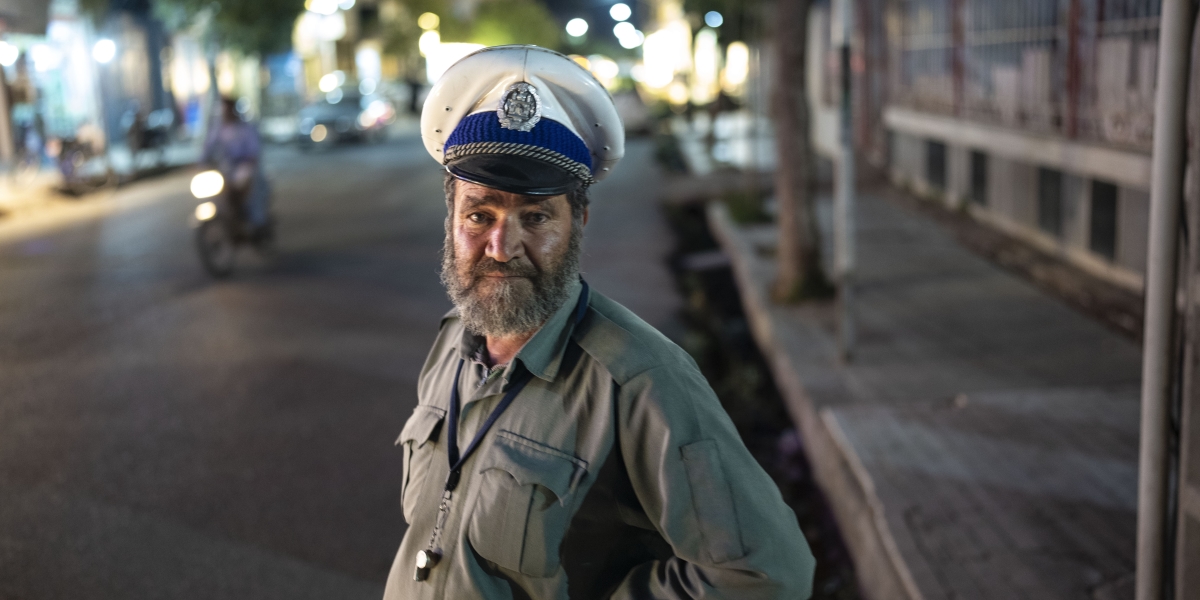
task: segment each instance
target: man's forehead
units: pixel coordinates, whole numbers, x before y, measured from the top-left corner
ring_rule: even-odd
[[[538,196],[517,194],[474,184],[465,184],[460,181],[456,188],[456,195],[462,200],[464,207],[476,207],[488,205],[501,206],[548,205],[561,196]]]

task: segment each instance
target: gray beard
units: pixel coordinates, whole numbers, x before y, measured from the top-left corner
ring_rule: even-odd
[[[520,264],[500,263],[488,257],[483,258],[465,273],[459,267],[455,249],[448,232],[443,246],[441,280],[465,327],[472,334],[493,337],[503,337],[532,333],[541,327],[568,299],[572,283],[579,277],[582,240],[582,227],[573,225],[567,251],[546,271],[539,271],[526,260]],[[490,290],[479,289],[485,272],[521,276],[525,278],[495,280]]]

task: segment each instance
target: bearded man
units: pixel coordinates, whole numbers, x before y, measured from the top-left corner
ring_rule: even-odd
[[[428,151],[446,167],[447,220],[441,277],[456,308],[446,316],[419,379],[419,403],[396,442],[404,451],[403,513],[409,525],[386,585],[385,599],[524,599],[541,600],[730,598],[801,600],[810,596],[814,560],[791,512],[774,484],[752,458],[691,357],[627,309],[591,289],[580,277],[579,261],[588,210],[587,186],[609,174],[623,154],[624,131],[608,93],[589,73],[567,57],[534,46],[503,46],[479,51],[453,65],[431,91],[422,112],[422,134]]]

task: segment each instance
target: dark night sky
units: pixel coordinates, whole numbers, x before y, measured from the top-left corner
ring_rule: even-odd
[[[590,25],[586,37],[588,42],[602,44],[608,48],[593,47],[590,43],[581,48],[582,52],[603,51],[616,55],[623,52],[611,30],[616,23],[607,12],[612,5],[622,1],[629,5],[633,10],[633,16],[628,20],[642,30],[649,6],[635,0],[541,0],[562,25],[574,17],[584,18]]]

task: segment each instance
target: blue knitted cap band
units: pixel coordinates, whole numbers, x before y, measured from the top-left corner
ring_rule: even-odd
[[[495,111],[486,111],[470,115],[462,119],[446,141],[444,150],[447,161],[457,153],[452,148],[470,144],[473,148],[488,142],[493,147],[516,148],[522,146],[544,150],[534,153],[549,155],[556,154],[582,166],[587,168],[589,180],[593,166],[591,154],[583,140],[564,125],[550,119],[542,118],[527,132],[502,127]]]

